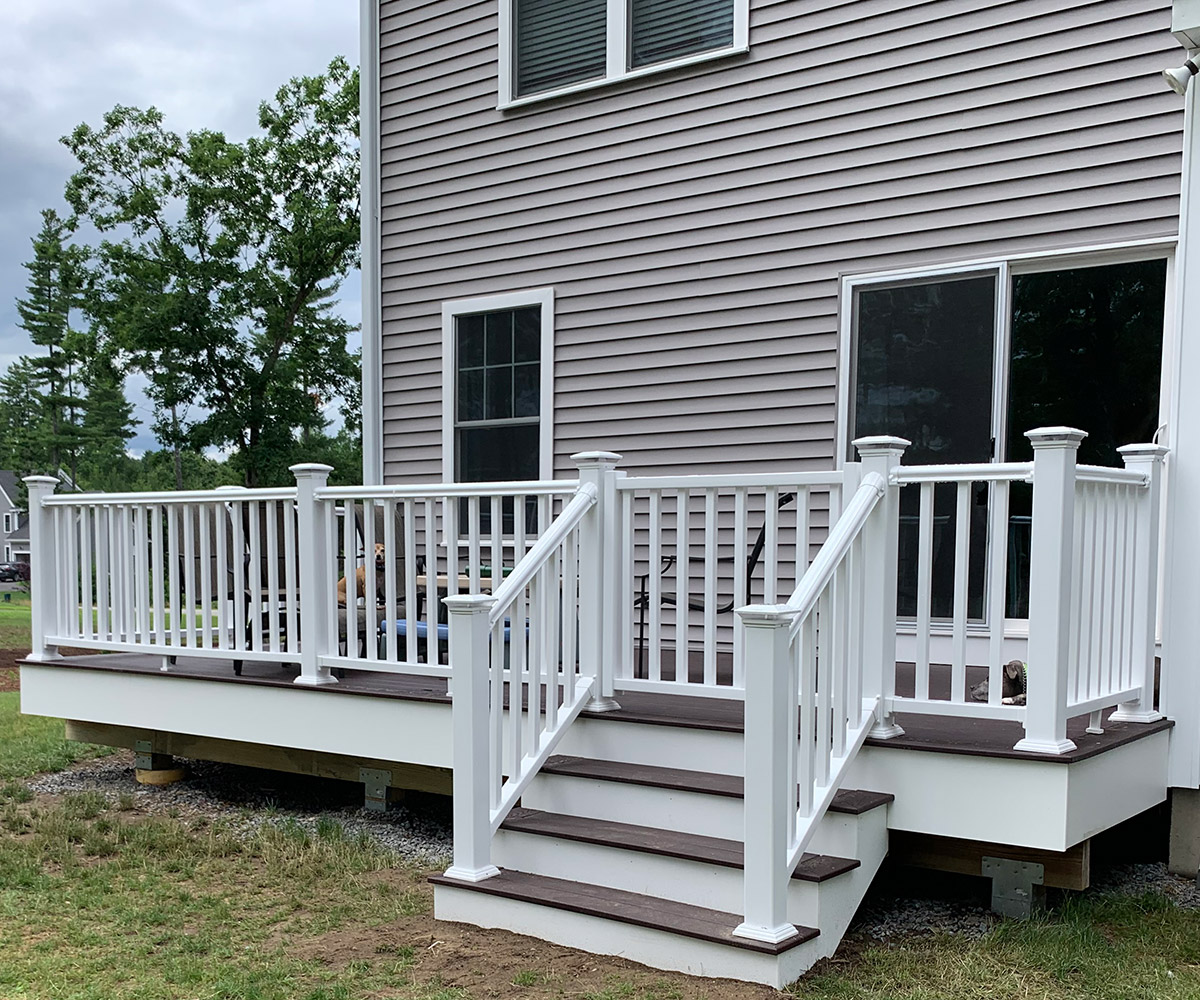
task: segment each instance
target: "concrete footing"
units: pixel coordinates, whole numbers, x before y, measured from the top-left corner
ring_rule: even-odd
[[[1192,789],[1172,788],[1171,793],[1169,851],[1168,865],[1170,872],[1195,878],[1200,870],[1200,790]]]

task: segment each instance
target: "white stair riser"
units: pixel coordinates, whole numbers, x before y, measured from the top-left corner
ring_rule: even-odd
[[[743,870],[708,863],[501,829],[493,843],[492,862],[501,868],[562,879],[580,881],[738,914],[743,912]],[[820,926],[821,895],[844,875],[821,884],[792,879],[789,887],[788,920],[806,926]]]
[[[704,771],[721,774],[742,775],[744,767],[744,747],[741,733],[582,718],[571,726],[556,750],[558,754],[579,756],[610,761]]]
[[[635,824],[654,828],[741,841],[744,835],[744,803],[742,799],[688,791],[681,791],[595,779],[543,773],[538,776],[523,795],[522,803],[525,807],[561,814]],[[809,851],[841,857],[854,858],[858,849],[857,816],[839,813],[827,813],[817,830]]]
[[[500,928],[599,954],[619,956],[660,969],[679,971],[693,975],[757,982],[779,989],[794,981],[823,956],[821,936],[774,957],[639,926],[445,886],[435,886],[435,918],[463,922],[485,927]]]

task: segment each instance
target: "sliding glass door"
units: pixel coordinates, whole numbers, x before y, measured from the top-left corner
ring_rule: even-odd
[[[1033,455],[1023,433],[1036,426],[1072,425],[1090,433],[1080,450],[1080,462],[1113,465],[1121,444],[1150,440],[1158,429],[1166,279],[1165,258],[1090,266],[1049,268],[1007,264],[934,278],[854,284],[851,307],[853,376],[849,438],[890,433],[914,442],[904,458],[907,464],[1026,461]],[[935,618],[951,617],[955,542],[954,487],[938,488],[934,500],[932,613]],[[1007,547],[1010,565],[1007,616],[1027,617],[1030,491],[1019,483],[1012,489]],[[988,490],[979,486],[971,504],[968,617],[983,619],[988,551]],[[902,492],[900,552],[900,615],[913,616],[916,602],[917,491]]]

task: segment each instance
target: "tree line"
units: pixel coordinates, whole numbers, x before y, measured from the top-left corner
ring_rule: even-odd
[[[322,75],[293,78],[259,106],[257,133],[240,143],[210,129],[180,135],[168,129],[159,110],[114,106],[97,128],[83,123],[62,140],[78,163],[64,191],[67,212],[45,209],[29,262],[26,294],[16,302],[20,321],[37,350],[11,364],[0,378],[0,466],[25,474],[66,472],[82,489],[99,490],[285,485],[293,480],[287,466],[300,461],[328,461],[340,482],[357,482],[361,472],[359,354],[346,348],[353,326],[332,309],[343,279],[359,262],[358,72],[339,56]],[[150,427],[161,449],[135,459],[125,451],[138,423],[124,390],[127,378],[140,376],[154,411]],[[334,399],[342,400],[343,429],[330,435],[325,410]]]

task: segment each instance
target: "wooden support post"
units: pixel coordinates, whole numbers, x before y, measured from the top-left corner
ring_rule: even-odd
[[[1133,571],[1133,621],[1131,679],[1142,691],[1139,699],[1121,704],[1110,717],[1110,721],[1148,723],[1159,721],[1163,717],[1154,707],[1153,684],[1156,640],[1161,496],[1161,475],[1164,458],[1168,451],[1167,447],[1151,444],[1136,444],[1118,448],[1127,469],[1144,473],[1149,485],[1138,495],[1134,547],[1136,561]]]
[[[316,463],[291,466],[297,485],[298,533],[296,538],[301,598],[298,611],[300,634],[300,675],[295,679],[296,684],[312,686],[336,684],[337,680],[326,666],[320,665],[319,658],[329,653],[336,645],[336,633],[330,638],[327,612],[329,589],[334,586],[332,569],[326,565],[328,550],[325,525],[316,491],[326,486],[331,466]],[[348,615],[354,613],[353,609],[348,609]]]
[[[1046,427],[1025,432],[1034,449],[1028,653],[1028,689],[1024,736],[1013,749],[1060,755],[1077,747],[1066,735],[1068,662],[1070,654],[1070,637],[1075,496],[1075,470],[1078,447],[1087,432],[1069,427]]]
[[[27,488],[29,504],[31,625],[31,647],[30,660],[50,660],[60,658],[57,648],[46,644],[46,637],[57,629],[56,585],[58,572],[56,543],[51,512],[44,508],[42,501],[54,493],[59,480],[49,476],[31,476],[23,478]]]
[[[895,691],[898,570],[899,488],[892,480],[892,469],[900,463],[909,441],[898,437],[879,436],[856,439],[853,443],[861,458],[861,477],[877,472],[887,484],[886,491],[863,528],[863,559],[865,571],[863,611],[865,621],[862,648],[863,698],[879,697],[879,710],[868,736],[877,739],[889,739],[903,734],[903,730],[895,721],[893,706]]]
[[[490,639],[489,614],[496,601],[489,595],[454,595],[443,599],[448,611],[449,658],[455,695],[452,712],[452,754],[454,781],[453,810],[453,864],[445,874],[450,877],[478,883],[500,873],[490,860],[491,832],[489,782],[491,773],[490,746]]]
[[[797,808],[795,789],[790,763],[796,752],[797,724],[795,697],[791,683],[790,630],[797,612],[785,605],[744,607],[736,612],[743,626],[746,657],[744,749],[744,920],[733,932],[735,936],[772,943],[784,942],[799,932],[787,919],[789,820]]]
[[[591,712],[607,712],[621,708],[614,696],[614,680],[617,658],[627,654],[621,647],[621,614],[632,614],[632,609],[621,608],[619,513],[615,485],[617,475],[615,467],[622,456],[608,452],[584,452],[571,456],[578,467],[581,485],[590,482],[597,486],[597,502],[581,522],[579,566],[579,655],[581,676],[596,678],[586,709]]]

